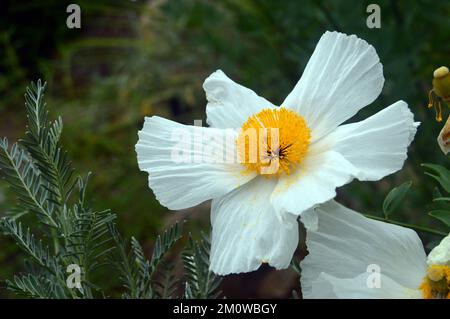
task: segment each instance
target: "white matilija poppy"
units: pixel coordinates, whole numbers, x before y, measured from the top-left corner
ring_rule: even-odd
[[[426,256],[422,243],[416,233],[410,229],[370,219],[333,201],[328,202],[306,212],[302,216],[307,228],[306,244],[309,253],[300,264],[302,269],[301,281],[303,298],[387,298],[391,299],[422,298],[450,298],[450,234]]]
[[[400,169],[406,159],[407,148],[415,134],[417,125],[406,103],[399,101],[363,121],[350,124],[342,124],[365,106],[375,100],[382,90],[384,80],[381,63],[375,49],[364,40],[336,32],[326,32],[321,38],[300,80],[281,105],[277,106],[230,79],[220,69],[206,79],[203,86],[208,100],[206,111],[209,127],[187,126],[155,116],[146,118],[136,148],[140,169],[149,173],[149,185],[162,205],[174,210],[188,208],[213,198],[211,215],[212,227],[211,270],[218,274],[248,272],[256,269],[264,262],[278,269],[287,268],[298,243],[298,227],[297,218],[303,211],[333,198],[336,188],[354,179],[375,181]]]

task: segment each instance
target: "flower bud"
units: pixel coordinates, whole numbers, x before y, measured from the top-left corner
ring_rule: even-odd
[[[435,108],[436,115],[436,119],[438,122],[442,122],[442,107],[441,103],[442,101],[450,103],[450,72],[448,68],[444,66],[441,66],[434,71],[433,76],[433,82],[432,80],[433,89],[429,91],[428,95],[429,99],[428,108]]]
[[[448,68],[444,66],[442,66],[434,71],[433,88],[434,91],[436,95],[442,99],[447,102],[450,102],[450,73]]]

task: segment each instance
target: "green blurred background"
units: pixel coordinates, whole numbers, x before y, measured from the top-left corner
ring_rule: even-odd
[[[429,162],[447,164],[435,141],[442,125],[434,121],[434,113],[426,108],[433,70],[438,66],[450,64],[450,2],[446,0],[388,1],[280,1],[246,0],[100,1],[78,0],[82,14],[82,29],[67,29],[66,24],[66,7],[71,1],[52,0],[22,1],[4,0],[2,4],[0,26],[0,135],[14,140],[22,136],[24,128],[23,93],[30,80],[41,78],[48,82],[47,101],[53,116],[62,115],[65,123],[64,144],[80,173],[93,172],[91,195],[95,207],[113,209],[118,215],[120,228],[124,235],[138,237],[149,255],[156,235],[176,220],[187,218],[186,229],[196,235],[201,230],[209,231],[209,202],[179,213],[169,212],[157,202],[147,184],[147,175],[138,170],[134,148],[144,116],[158,115],[191,125],[194,119],[205,119],[206,100],[202,87],[203,80],[219,67],[233,79],[277,104],[281,102],[297,82],[321,34],[328,29],[357,35],[375,46],[383,64],[386,81],[382,95],[370,106],[362,110],[353,120],[360,120],[400,99],[407,101],[417,120],[422,122],[403,170],[377,183],[354,182],[339,190],[339,200],[351,208],[368,213],[380,214],[383,199],[390,189],[405,181],[412,180],[413,186],[402,208],[393,219],[439,228],[438,224],[426,215],[435,185],[423,172],[420,163]],[[298,277],[290,270],[276,272],[264,266],[258,272],[227,277],[221,285],[227,297],[289,297],[292,289],[298,287]],[[4,237],[0,239],[0,279],[8,278],[22,267],[21,256],[11,242]],[[368,29],[366,6],[375,2],[381,7],[381,29]],[[0,214],[6,213],[14,199],[0,183]],[[421,234],[425,242],[432,244],[438,238]],[[307,253],[301,244],[296,259]],[[172,258],[176,263],[179,257],[175,251]]]

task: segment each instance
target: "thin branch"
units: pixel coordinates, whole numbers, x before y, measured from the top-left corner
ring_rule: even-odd
[[[376,220],[383,221],[388,223],[397,225],[413,229],[422,232],[424,232],[444,237],[448,235],[447,233],[429,228],[422,226],[411,224],[401,222],[392,220],[377,216],[368,214],[362,214],[366,217]]]

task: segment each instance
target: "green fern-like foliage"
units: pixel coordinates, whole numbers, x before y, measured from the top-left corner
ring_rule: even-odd
[[[120,272],[120,278],[127,290],[122,296],[124,298],[141,298],[145,299],[154,298],[172,298],[175,293],[175,283],[167,268],[162,273],[165,280],[163,283],[154,281],[154,276],[164,256],[177,241],[181,238],[182,230],[181,224],[176,223],[157,238],[152,257],[150,260],[146,259],[142,248],[138,241],[133,237],[131,240],[131,249],[127,249],[127,243],[123,240],[115,227],[110,224],[110,230],[117,248],[111,263],[116,265]],[[159,287],[164,293],[158,293],[154,287]]]
[[[28,258],[31,268],[30,272],[16,276],[7,282],[7,288],[15,292],[29,297],[42,298],[92,298],[94,284],[90,281],[89,276],[93,270],[101,265],[103,257],[113,248],[108,226],[116,216],[109,211],[95,211],[86,204],[85,198],[87,182],[80,177],[74,177],[74,171],[66,153],[60,145],[60,139],[63,127],[62,118],[49,122],[47,109],[44,99],[45,84],[39,81],[26,89],[25,103],[28,122],[24,138],[10,147],[7,139],[2,139],[0,145],[0,169],[5,180],[11,187],[18,199],[14,214],[1,218],[0,229],[3,233],[12,237]],[[82,272],[80,287],[69,288],[67,284],[67,267],[73,264],[78,265]],[[27,219],[33,227],[25,225],[21,219],[26,215],[31,215]]]
[[[179,281],[175,277],[172,271],[173,267],[163,259],[183,234],[181,224],[177,223],[157,237],[151,258],[147,260],[143,249],[136,239],[132,237],[129,242],[123,239],[115,225],[116,215],[109,210],[98,211],[89,206],[86,192],[90,175],[85,178],[75,175],[70,161],[60,142],[63,126],[62,118],[49,122],[47,106],[44,101],[45,84],[38,80],[27,89],[25,97],[26,112],[28,122],[24,138],[11,145],[6,138],[0,139],[0,173],[11,188],[17,199],[17,204],[7,216],[0,218],[0,233],[11,237],[24,253],[25,259],[25,271],[6,281],[6,289],[23,296],[33,298],[89,298],[104,297],[111,294],[93,281],[93,272],[102,266],[116,271],[126,291],[122,294],[122,298],[175,298]],[[216,291],[220,281],[209,270],[209,241],[206,237],[199,243],[190,240],[183,257],[187,280],[184,296],[191,298],[209,298],[219,296]],[[70,270],[74,265],[80,270],[79,282],[75,285],[69,285]]]
[[[221,278],[212,273],[209,269],[209,263],[210,241],[209,237],[202,233],[202,237],[200,241],[194,241],[190,236],[188,245],[182,255],[183,263],[185,271],[186,280],[184,297],[187,299],[216,299],[222,294],[218,289],[221,282]]]

